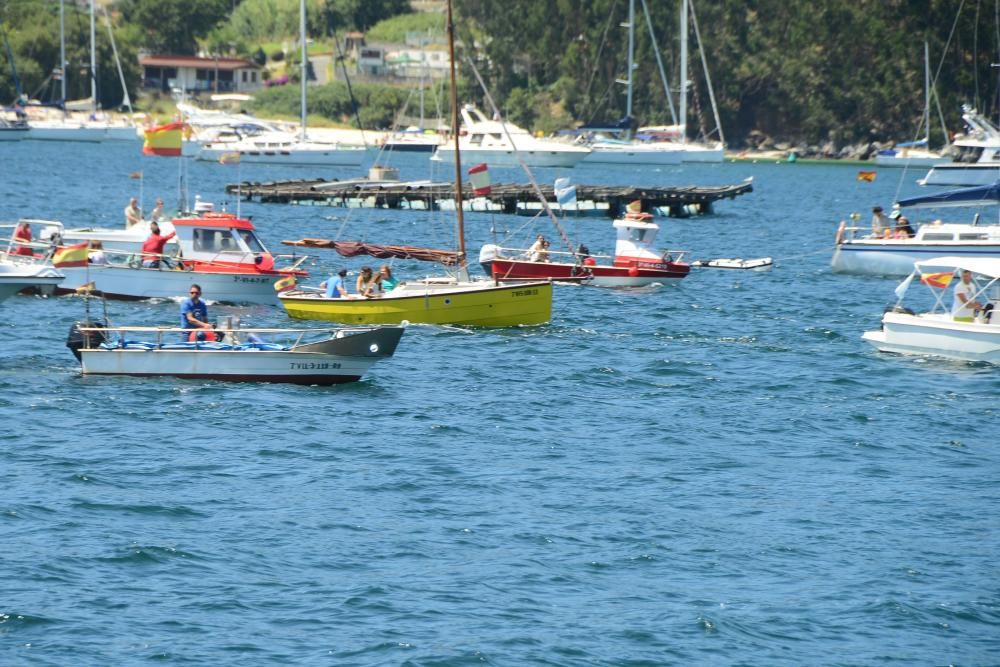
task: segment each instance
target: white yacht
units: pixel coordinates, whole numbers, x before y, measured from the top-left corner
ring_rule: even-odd
[[[493,166],[517,167],[520,163],[518,158],[530,167],[557,167],[570,168],[576,166],[592,152],[589,148],[554,140],[535,137],[524,129],[505,121],[487,119],[481,111],[472,105],[466,105],[461,109],[462,127],[459,143],[463,162],[471,165],[480,162]],[[431,159],[454,163],[455,149],[454,143],[449,142],[439,145]]]
[[[917,182],[923,185],[966,186],[989,185],[1000,179],[1000,129],[983,115],[967,105],[963,107],[963,118],[967,129],[965,133],[956,137],[952,145],[960,151],[956,161],[934,164],[923,179]]]

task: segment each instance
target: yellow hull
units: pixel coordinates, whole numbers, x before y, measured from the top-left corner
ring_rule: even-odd
[[[414,323],[494,327],[543,324],[551,320],[552,300],[552,282],[539,282],[497,286],[488,282],[481,285],[467,286],[433,287],[421,292],[412,285],[406,286],[401,295],[391,293],[380,298],[368,299],[328,298],[309,293],[291,292],[279,295],[280,301],[292,318],[339,322],[347,324],[397,324],[405,320]]]

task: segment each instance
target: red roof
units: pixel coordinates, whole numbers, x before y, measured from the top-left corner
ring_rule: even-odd
[[[234,70],[246,68],[261,69],[257,64],[245,59],[233,58],[210,58],[191,56],[154,55],[139,58],[140,66],[165,67],[182,67],[212,69],[229,70]]]

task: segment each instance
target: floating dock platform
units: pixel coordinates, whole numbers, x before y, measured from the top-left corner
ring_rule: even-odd
[[[426,210],[454,210],[455,192],[453,183],[424,181],[329,180],[317,179],[261,182],[245,182],[227,185],[226,192],[249,201],[306,205],[320,205],[351,208],[380,208]],[[712,213],[715,202],[753,192],[752,177],[738,184],[723,186],[651,187],[576,186],[576,204],[559,207],[552,185],[540,185],[541,195],[556,209],[571,215],[596,213],[618,218],[625,214],[627,204],[639,200],[643,211],[678,217]],[[497,212],[513,214],[535,214],[540,208],[539,198],[531,185],[492,184],[488,195],[472,196],[472,185],[463,184],[464,210]]]

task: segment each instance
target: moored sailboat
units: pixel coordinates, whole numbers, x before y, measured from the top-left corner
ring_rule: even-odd
[[[281,302],[291,317],[355,323],[395,323],[403,320],[420,323],[491,327],[543,324],[551,319],[552,285],[550,281],[537,281],[514,285],[504,285],[492,280],[472,280],[468,273],[464,233],[464,216],[462,204],[461,151],[459,141],[452,5],[449,0],[447,18],[450,58],[452,136],[454,144],[457,252],[397,247],[391,254],[383,254],[386,247],[361,244],[337,247],[337,241],[297,241],[290,244],[314,247],[332,247],[347,255],[365,254],[382,257],[409,257],[435,261],[454,268],[450,275],[403,282],[379,298],[355,298],[329,297],[317,291],[289,290],[278,295]]]

